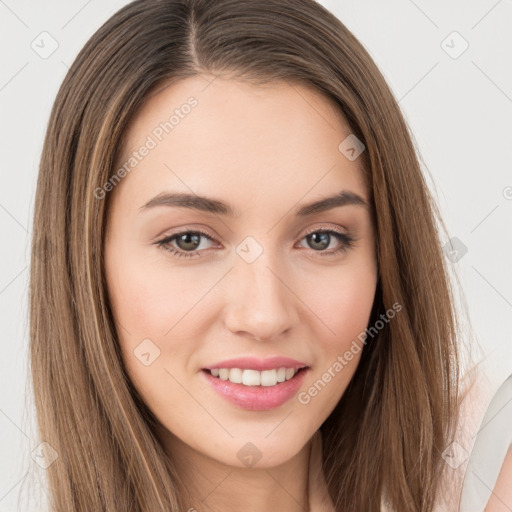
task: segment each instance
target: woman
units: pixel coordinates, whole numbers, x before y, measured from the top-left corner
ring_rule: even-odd
[[[73,64],[55,100],[43,151],[35,208],[35,247],[31,278],[31,353],[35,396],[41,436],[60,456],[47,470],[54,510],[362,510],[433,511],[445,498],[442,484],[454,476],[442,455],[456,437],[460,377],[453,302],[435,223],[437,212],[427,190],[407,127],[389,88],[367,52],[339,20],[313,1],[138,0],[121,9],[92,36]]]

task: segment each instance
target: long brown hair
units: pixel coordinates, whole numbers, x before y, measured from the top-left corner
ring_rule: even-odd
[[[55,99],[44,144],[36,193],[30,287],[30,358],[39,435],[60,457],[47,469],[52,509],[58,512],[80,511],[186,511],[183,483],[156,436],[156,420],[133,388],[124,368],[105,285],[103,245],[108,199],[100,200],[95,192],[111,179],[128,124],[148,96],[162,86],[199,73],[222,74],[259,84],[280,80],[314,87],[336,102],[354,134],[367,148],[361,155],[374,211],[379,277],[371,321],[372,325],[397,302],[403,309],[365,345],[358,368],[337,407],[322,425],[325,478],[337,511],[378,511],[383,493],[394,511],[432,512],[444,465],[441,454],[451,440],[456,418],[459,369],[453,299],[436,223],[440,218],[425,181],[411,137],[396,100],[369,54],[341,21],[313,0],[137,0],[120,9],[93,35],[74,61]]]

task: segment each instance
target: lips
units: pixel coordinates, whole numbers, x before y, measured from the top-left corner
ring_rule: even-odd
[[[255,358],[240,358],[221,361],[203,369],[202,373],[214,390],[233,405],[247,410],[258,411],[270,410],[282,405],[292,398],[298,391],[309,368],[305,363],[293,359],[282,357],[274,357],[263,360]]]

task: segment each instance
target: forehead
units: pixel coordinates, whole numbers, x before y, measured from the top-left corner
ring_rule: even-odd
[[[272,82],[260,85],[217,77],[200,75],[182,80],[166,87],[162,87],[149,96],[131,123],[125,137],[122,154],[117,163],[118,167],[129,162],[130,156],[144,145],[152,148],[136,163],[127,180],[138,195],[154,195],[168,189],[222,196],[228,191],[234,204],[239,199],[244,206],[254,202],[284,201],[286,196],[297,201],[306,194],[310,196],[331,194],[338,189],[350,189],[366,198],[366,190],[361,159],[349,160],[338,147],[352,132],[335,102],[312,87],[286,82]]]

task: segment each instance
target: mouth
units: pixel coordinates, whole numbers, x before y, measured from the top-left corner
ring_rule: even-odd
[[[201,372],[207,382],[219,396],[235,407],[251,411],[268,411],[281,406],[292,399],[299,391],[310,367],[306,366],[300,368],[292,367],[282,367],[260,371],[252,369],[230,368],[220,368],[202,369]]]

